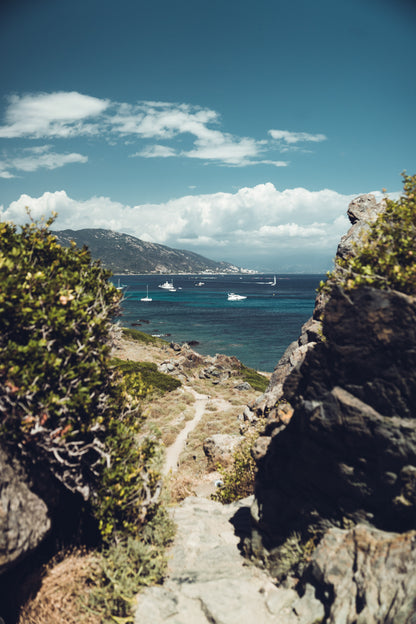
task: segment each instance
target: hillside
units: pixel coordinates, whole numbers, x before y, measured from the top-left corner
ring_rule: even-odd
[[[237,272],[240,268],[225,262],[217,262],[190,251],[173,249],[163,245],[143,241],[133,236],[103,229],[89,229],[75,230],[68,229],[66,230],[53,232],[63,246],[69,246],[71,241],[75,242],[79,248],[85,245],[89,248],[93,259],[100,259],[103,265],[114,273],[193,273],[206,272],[217,273]]]

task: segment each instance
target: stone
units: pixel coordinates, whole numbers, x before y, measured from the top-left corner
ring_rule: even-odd
[[[234,451],[244,438],[238,435],[222,434],[214,434],[203,441],[203,449],[208,461],[209,466],[214,467],[218,465],[225,466],[229,465],[232,461]]]
[[[377,203],[375,196],[371,194],[367,194],[358,197],[349,204],[347,214],[352,225],[346,235],[342,237],[337,250],[337,255],[342,258],[346,258],[353,254],[354,245],[361,241],[364,233],[369,229],[369,226],[385,208],[385,201]]]
[[[167,578],[163,586],[148,588],[138,595],[135,616],[136,624],[251,624],[258,622],[262,624],[317,624],[323,621],[324,611],[322,603],[315,597],[313,587],[309,588],[302,599],[296,591],[277,587],[267,573],[249,564],[242,556],[238,548],[240,537],[249,531],[249,508],[253,497],[226,506],[210,500],[190,497],[172,511],[173,518],[177,526],[177,532],[170,558]]]
[[[0,448],[0,574],[10,569],[19,561],[34,551],[42,542],[49,533],[51,526],[51,522],[46,504],[30,488],[24,470],[16,459],[12,460],[4,450]]]
[[[247,391],[252,389],[251,385],[247,382],[243,382],[234,386],[235,389],[241,391]]]
[[[326,603],[328,621],[346,624],[416,624],[415,598],[416,594],[416,531],[411,531],[403,534],[389,533],[367,526],[359,524],[349,530],[332,529],[327,532],[314,552],[306,575],[320,595],[327,596]]]

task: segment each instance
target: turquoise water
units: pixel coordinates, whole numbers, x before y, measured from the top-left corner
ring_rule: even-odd
[[[117,286],[119,280],[124,285],[121,324],[126,327],[133,327],[152,335],[159,335],[169,341],[181,342],[198,341],[194,349],[204,355],[226,354],[235,356],[245,364],[258,370],[272,371],[288,345],[299,337],[301,326],[312,315],[317,287],[323,275],[292,275],[277,275],[277,286],[272,286],[273,275],[214,276],[198,275],[178,275],[162,276],[152,275],[114,276],[113,281]],[[176,292],[169,292],[158,287],[168,279],[173,282]],[[247,297],[241,301],[228,301],[227,295],[231,291]],[[147,286],[151,302],[139,301],[146,296]]]

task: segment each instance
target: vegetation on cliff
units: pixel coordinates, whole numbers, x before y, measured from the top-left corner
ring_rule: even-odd
[[[353,256],[348,258],[337,258],[335,271],[329,275],[328,286],[335,282],[340,285],[347,291],[362,286],[369,286],[384,289],[392,289],[408,294],[416,294],[416,175],[410,176],[403,174],[404,186],[402,195],[397,201],[385,197],[385,210],[381,212],[376,220],[365,233],[362,241],[356,245]]]

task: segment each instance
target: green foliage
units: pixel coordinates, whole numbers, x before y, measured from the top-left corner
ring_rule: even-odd
[[[361,244],[356,246],[355,253],[350,259],[337,259],[335,271],[329,275],[327,283],[323,288],[328,288],[334,283],[341,285],[346,291],[362,286],[369,286],[384,289],[393,289],[409,294],[416,294],[416,175],[410,176],[403,174],[404,184],[404,192],[398,201],[386,198],[386,209],[378,217],[365,236]]]
[[[180,380],[159,372],[155,363],[151,362],[141,362],[127,361],[114,358],[112,361],[114,365],[123,375],[126,385],[126,389],[137,397],[138,396],[142,397],[154,393],[162,393],[173,391],[182,385]]]
[[[159,443],[155,437],[144,438],[139,436],[142,419],[138,402],[144,391],[142,381],[127,375],[127,382],[112,365],[109,357],[112,320],[118,310],[120,295],[108,279],[110,273],[102,269],[99,262],[93,262],[87,249],[62,248],[49,230],[52,219],[44,224],[29,223],[19,230],[12,223],[0,223],[0,434],[2,443],[35,466],[39,461],[47,465],[51,473],[70,491],[79,493],[89,501],[100,526],[102,537],[109,543],[134,532],[156,513],[161,481],[159,471]]]
[[[15,224],[0,222],[0,434],[4,442],[18,446],[24,454],[48,457],[56,476],[70,489],[77,490],[86,495],[90,473],[103,456],[99,451],[100,424],[119,411],[122,405],[122,394],[118,389],[108,360],[111,319],[118,311],[119,293],[108,281],[109,272],[103,270],[98,262],[92,263],[87,249],[62,248],[48,229],[54,219],[39,225],[32,222],[18,231]]]
[[[248,496],[253,493],[256,470],[256,464],[251,454],[251,450],[256,440],[259,436],[259,432],[264,428],[264,422],[260,420],[257,425],[246,433],[244,440],[236,449],[233,455],[233,462],[231,467],[225,468],[218,465],[218,470],[222,477],[223,485],[216,493],[212,495],[212,499],[227,504]]]
[[[244,381],[248,382],[254,390],[261,392],[265,392],[268,386],[269,382],[268,378],[263,375],[259,373],[255,370],[242,365],[241,368],[241,373]]]
[[[97,614],[103,622],[121,622],[129,624],[134,622],[134,618],[131,614],[135,596],[142,587],[162,582],[166,567],[166,560],[165,549],[174,536],[174,526],[164,509],[159,509],[157,514],[146,526],[139,537],[129,537],[116,544],[113,544],[100,555],[91,571],[89,582],[93,587],[88,594],[88,603],[84,604],[84,608]]]
[[[159,346],[163,345],[167,345],[168,343],[159,337],[155,337],[135,329],[129,328],[122,328],[123,335],[133,340],[147,344],[153,344]]]

